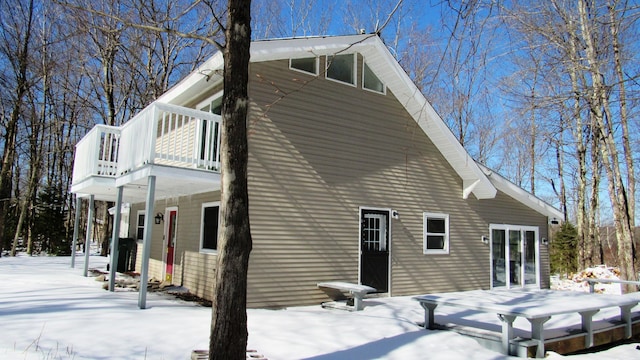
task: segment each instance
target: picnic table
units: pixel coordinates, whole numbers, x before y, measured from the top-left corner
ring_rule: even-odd
[[[332,281],[328,282],[322,282],[317,284],[317,287],[324,290],[333,298],[337,298],[338,293],[345,292],[349,293],[353,296],[354,304],[353,309],[358,311],[363,309],[363,304],[362,302],[365,295],[376,291],[376,289],[367,285],[357,284],[347,282],[339,281]],[[333,292],[332,294],[331,290],[335,290],[337,293]]]
[[[527,319],[531,326],[531,339],[537,343],[536,357],[544,357],[545,351],[544,325],[552,316],[561,314],[576,313],[580,314],[582,330],[586,335],[585,340],[585,347],[593,346],[593,326],[592,317],[603,308],[620,307],[620,321],[625,325],[625,336],[629,339],[632,335],[632,324],[631,309],[640,302],[640,298],[637,294],[617,295],[592,294],[580,292],[541,290],[475,290],[473,291],[429,294],[413,297],[425,309],[425,329],[435,329],[434,313],[437,306],[444,305],[490,313],[495,313],[501,322],[501,336],[502,350],[504,354],[510,355],[510,345],[514,339],[513,322],[519,317]]]

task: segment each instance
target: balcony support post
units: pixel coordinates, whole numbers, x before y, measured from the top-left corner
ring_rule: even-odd
[[[79,226],[81,211],[82,199],[76,195],[76,203],[74,223],[74,227],[72,243],[71,252],[71,268],[75,268],[75,259],[77,242],[79,230]]]
[[[89,259],[91,248],[91,239],[93,230],[93,226],[95,209],[94,210],[95,197],[94,195],[90,195],[89,201],[87,223],[87,229],[85,238],[84,243],[84,254],[85,258],[83,274],[84,278],[88,276]]]
[[[146,201],[143,240],[143,249],[140,282],[138,306],[141,310],[146,308],[146,300],[148,276],[148,271],[151,245],[152,229],[154,222],[154,211],[155,191],[156,177],[152,175],[148,177],[148,184]]]
[[[115,206],[115,210],[112,236],[111,247],[111,255],[110,262],[109,277],[108,290],[113,293],[115,286],[115,280],[118,263],[119,255],[119,235],[120,231],[121,211],[123,191],[123,186],[119,186],[117,189],[117,196]]]

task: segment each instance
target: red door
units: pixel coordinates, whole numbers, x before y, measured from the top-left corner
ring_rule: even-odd
[[[177,210],[171,210],[169,212],[166,237],[167,239],[166,256],[165,281],[168,283],[172,283],[173,268],[174,262],[174,250],[176,242],[176,228]]]

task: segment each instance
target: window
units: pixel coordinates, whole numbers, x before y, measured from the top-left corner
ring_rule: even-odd
[[[326,78],[350,84],[355,85],[355,58],[354,54],[343,55],[327,56],[327,63]]]
[[[136,227],[137,225],[136,232],[136,239],[137,241],[141,241],[143,240],[144,232],[145,212],[143,211],[138,211],[137,214],[137,222]]]
[[[201,111],[210,112],[214,114],[221,115],[222,101],[222,91],[217,93],[213,96],[202,103],[200,103],[198,107]]]
[[[296,70],[309,73],[314,75],[318,75],[318,57],[309,57],[311,58],[306,58],[290,59],[290,68]]]
[[[220,123],[216,121],[202,121],[200,132],[199,157],[205,168],[215,169],[213,165],[218,159],[218,153],[220,129]],[[220,92],[199,106],[201,111],[210,112],[217,115],[221,115],[222,101],[222,92]]]
[[[200,247],[200,252],[208,252],[215,253],[217,249],[219,215],[219,202],[202,203],[202,221]]]
[[[424,224],[423,254],[449,254],[449,216],[446,214],[424,213],[423,226]]]
[[[363,62],[363,88],[369,90],[380,93],[385,94],[386,91],[385,86],[373,72],[366,63]]]

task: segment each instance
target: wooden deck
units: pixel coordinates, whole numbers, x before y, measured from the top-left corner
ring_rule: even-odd
[[[425,328],[434,329],[448,329],[473,337],[488,348],[510,355],[544,357],[547,350],[563,354],[631,338],[640,334],[640,293],[621,295],[607,295],[565,291],[537,290],[478,290],[474,291],[422,295],[413,298],[425,308]]]

